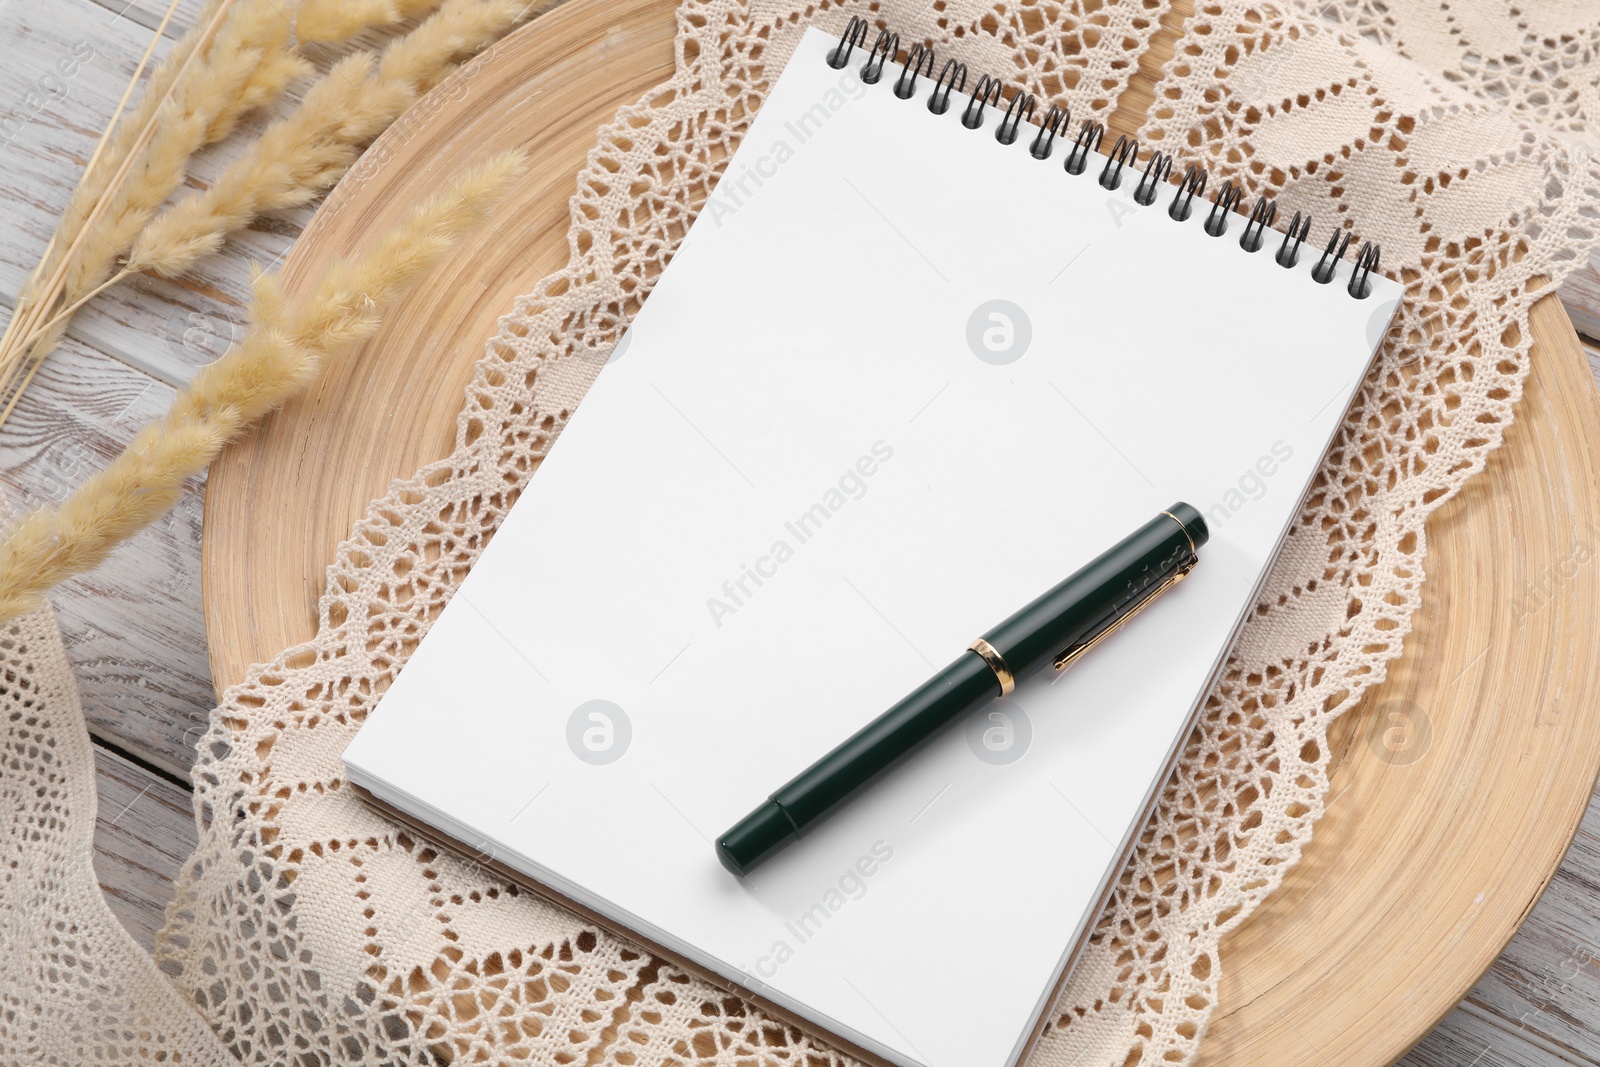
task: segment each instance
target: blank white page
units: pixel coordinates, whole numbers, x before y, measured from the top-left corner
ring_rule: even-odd
[[[1239,246],[1240,216],[1221,239],[1203,233],[1204,201],[1185,224],[1168,218],[1169,184],[1154,207],[1136,205],[1131,171],[1114,193],[1062,166],[1070,137],[1044,162],[994,137],[995,109],[978,132],[961,127],[962,96],[941,116],[891,90],[898,67],[873,86],[824,62],[834,38],[809,30],[679,252],[487,550],[344,755],[353,781],[630,929],[898,1065],[1001,1067],[1017,1059],[1220,665],[1401,296],[1380,277],[1365,301],[1347,294],[1348,262],[1331,285],[1312,281],[1310,247],[1293,270]],[[950,730],[841,813],[741,881],[719,866],[711,841],[783,783],[960,654],[972,640],[1178,499],[1200,508],[1213,531],[1190,578],[1057,680],[1043,676]],[[1015,310],[973,314],[998,299]]]

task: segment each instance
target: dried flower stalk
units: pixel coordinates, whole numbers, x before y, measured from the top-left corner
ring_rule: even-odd
[[[360,259],[333,263],[302,307],[291,306],[273,275],[260,275],[255,281],[251,329],[242,342],[199,371],[161,419],[145,427],[105,470],[91,477],[58,508],[35,509],[16,524],[0,544],[0,622],[34,609],[50,586],[99,565],[116,545],[152,522],[180,498],[185,480],[202,470],[226,444],[256,420],[305,389],[327,361],[374,332],[385,309],[440,260],[460,237],[479,226],[525,168],[525,156],[512,151],[450,181],[448,189],[414,210]]]
[[[199,26],[174,48],[174,57],[156,71],[141,107],[118,131],[103,159],[98,149],[42,265],[30,279],[0,346],[0,424],[5,420],[77,309],[100,292],[137,271],[179,276],[262,213],[305,204],[335,184],[369,143],[420,96],[450,74],[460,62],[554,0],[364,0],[304,0],[297,23],[300,33],[346,34],[416,16],[437,7],[437,13],[386,49],[379,63],[363,52],[346,58],[314,85],[296,111],[277,122],[207,190],[154,215],[180,181],[193,150],[227,135],[242,115],[273,100],[308,67],[289,47],[287,18],[273,0],[208,0]]]
[[[65,329],[66,318],[56,313],[63,306],[76,306],[109,280],[118,258],[184,176],[188,160],[197,149],[227,135],[245,112],[274,100],[306,66],[290,52],[290,23],[274,0],[210,0],[198,25],[174,47],[174,54],[158,68],[142,103],[97,154],[70,202],[43,262],[23,285],[16,310],[0,343],[0,423],[8,415],[43,357]]]
[[[447,0],[433,17],[386,49],[380,62],[362,52],[345,58],[309,90],[299,108],[269,126],[255,145],[225,170],[208,190],[184,199],[155,218],[137,238],[128,256],[124,272],[146,271],[174,278],[189,270],[198,259],[219,249],[228,235],[241,229],[261,213],[305,204],[333,186],[359,156],[362,149],[428,90],[454,70],[462,58],[481,49],[538,9],[524,0]]]
[[[302,40],[326,43],[341,43],[370,28],[390,27],[409,19],[419,18],[439,7],[439,0],[305,0],[296,21],[297,30]]]

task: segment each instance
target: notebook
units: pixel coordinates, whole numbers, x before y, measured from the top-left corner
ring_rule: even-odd
[[[1263,225],[1267,208],[1239,202],[1233,186],[1194,189],[1204,172],[1122,145],[1096,148],[1096,127],[1030,111],[1031,101],[851,25],[844,40],[809,28],[680,248],[500,530],[343,755],[351,781],[393,810],[630,937],[872,1061],[913,1067],[1009,1067],[1029,1050],[1227,654],[1402,296],[1399,285],[1321,251],[1334,219],[1302,245]],[[711,842],[768,794],[960,654],[974,638],[1177,500],[1197,506],[1212,533],[1190,578],[1060,676],[1047,671],[952,728],[838,814],[742,880],[721,868]]]

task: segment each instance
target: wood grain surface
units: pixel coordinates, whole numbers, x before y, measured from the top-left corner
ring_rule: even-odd
[[[165,517],[117,548],[102,567],[59,586],[51,595],[91,733],[120,749],[133,752],[177,778],[186,779],[197,743],[209,718],[210,678],[202,635],[199,561],[194,549],[201,528],[202,494],[197,479]],[[59,504],[73,488],[115,456],[141,427],[166,410],[175,392],[170,386],[97,354],[70,337],[51,355],[0,435],[0,468],[15,491],[8,496],[13,509]]]
[[[1585,268],[1576,271],[1561,285],[1560,296],[1576,330],[1585,337],[1592,339],[1600,339],[1600,252],[1596,252]]]
[[[195,840],[186,787],[195,733],[212,704],[198,583],[200,484],[196,481],[181,521],[165,522],[120,550],[88,581],[72,582],[53,593],[98,749],[100,805],[96,866],[112,907],[147,948],[171,894],[170,879]],[[132,436],[138,422],[105,405],[147,389],[137,412],[162,404],[195,367],[218,354],[224,335],[236,328],[239,302],[252,262],[269,264],[287,249],[310,212],[293,212],[261,220],[183,286],[132,287],[91,308],[53,359],[72,363],[35,382],[24,407],[0,433],[0,480],[12,505],[53,500]],[[0,159],[0,318],[3,322],[21,275],[37,257],[126,78],[166,7],[164,0],[55,0],[51,5],[0,2],[0,118],[10,123]],[[1599,794],[1567,858],[1518,935],[1462,1004],[1404,1058],[1407,1067],[1553,1067],[1557,1064],[1600,1064],[1600,803]],[[1584,333],[1600,337],[1600,272],[1591,267],[1570,277],[1560,295]],[[59,86],[43,80],[80,40],[96,49],[87,67]],[[238,149],[226,143],[203,152],[190,186],[202,186]],[[564,199],[581,154],[546,160],[546,169],[565,166],[554,193]],[[190,25],[201,0],[183,0],[166,36],[174,38]],[[440,389],[433,401],[452,419],[461,394]]]
[[[199,841],[188,790],[148,771],[102,747],[96,749],[98,806],[94,866],[111,910],[146,951],[152,949],[165,917],[165,905],[172,895],[172,883]]]

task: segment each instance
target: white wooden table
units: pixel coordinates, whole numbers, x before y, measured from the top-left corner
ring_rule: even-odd
[[[57,589],[53,597],[96,747],[99,799],[95,865],[113,909],[143,946],[152,945],[178,869],[195,843],[188,772],[213,701],[202,618],[199,558],[204,484],[197,479],[169,517],[119,549],[101,570]],[[14,510],[57,500],[123,446],[143,423],[160,412],[196,367],[216,357],[241,327],[251,263],[271,264],[286,252],[310,212],[296,212],[259,222],[183,283],[143,281],[120,286],[85,308],[0,435],[0,484]],[[160,0],[0,0],[0,322],[9,317],[18,287],[44,247],[82,167],[165,7]],[[1517,937],[1462,1004],[1402,1062],[1411,1066],[1516,1067],[1600,1066],[1600,803],[1595,800],[1567,858]],[[1563,297],[1581,333],[1600,337],[1600,272],[1593,265],[1564,288]],[[225,145],[198,160],[191,184],[206,183],[230,157]],[[174,38],[191,23],[200,0],[183,0],[168,34]],[[1590,362],[1600,377],[1600,352],[1590,346]]]

